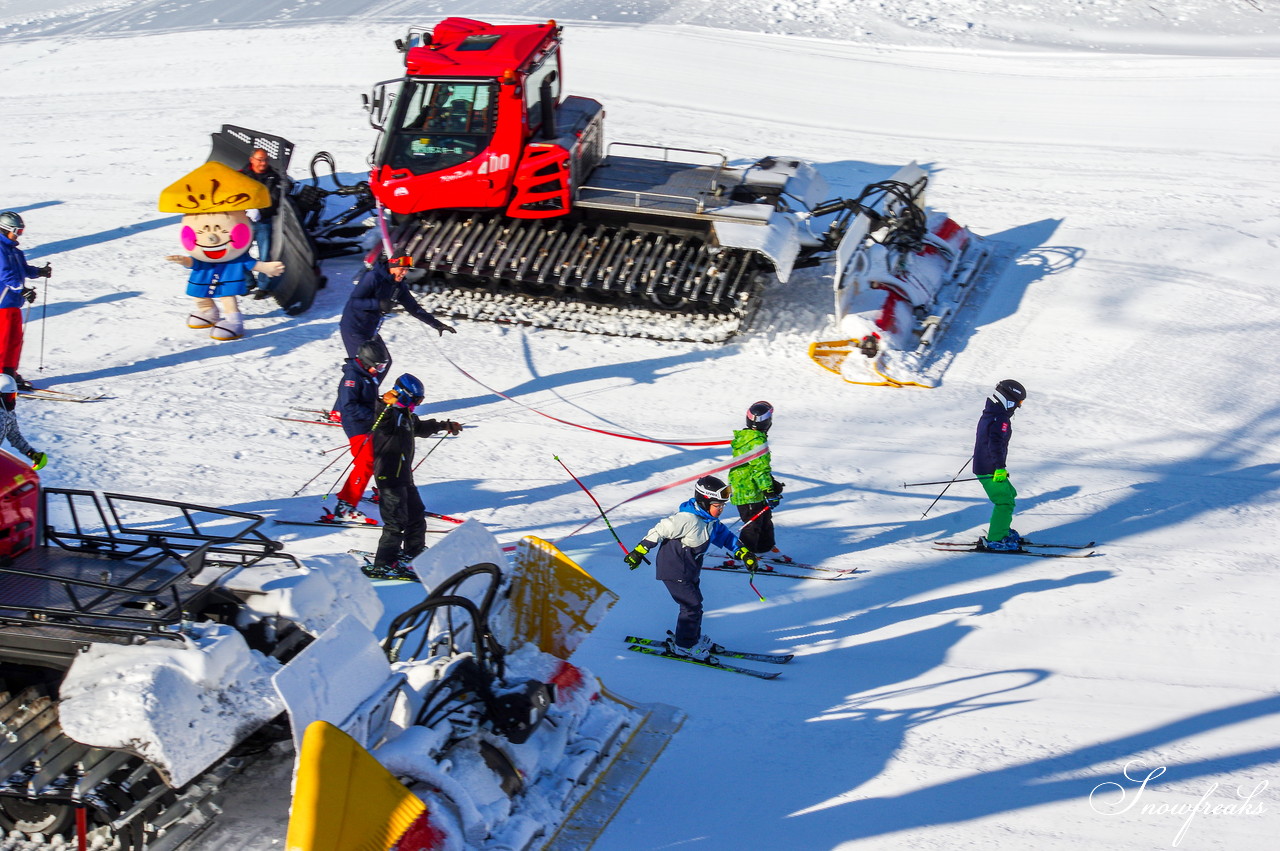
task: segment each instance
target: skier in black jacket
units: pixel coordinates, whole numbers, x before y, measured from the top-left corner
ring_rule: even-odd
[[[425,549],[425,508],[413,479],[415,437],[428,437],[444,430],[451,435],[458,435],[463,427],[456,421],[419,418],[411,412],[424,399],[424,388],[419,378],[407,373],[400,376],[392,389],[383,394],[372,433],[375,481],[379,490],[383,529],[372,567],[374,574],[389,574],[405,569],[412,560]]]
[[[988,398],[977,426],[972,471],[979,480],[993,506],[987,535],[979,539],[979,548],[995,551],[1016,551],[1021,547],[1019,534],[1011,526],[1017,492],[1009,479],[1006,467],[1008,445],[1012,434],[1011,418],[1028,394],[1022,384],[1012,379],[1005,379],[997,385],[993,394]]]
[[[360,276],[349,296],[340,319],[339,330],[348,357],[356,357],[359,346],[369,339],[379,338],[379,330],[385,315],[390,313],[398,303],[412,316],[435,329],[442,335],[446,332],[456,333],[456,329],[438,320],[414,299],[404,279],[408,269],[412,266],[412,258],[404,256],[387,259],[379,256],[374,265]]]

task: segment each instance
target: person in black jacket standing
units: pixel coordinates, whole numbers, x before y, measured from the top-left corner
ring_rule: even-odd
[[[994,551],[1015,551],[1021,548],[1021,537],[1011,526],[1017,492],[1009,478],[1006,466],[1008,446],[1012,433],[1011,418],[1026,398],[1027,393],[1023,385],[1011,378],[998,383],[993,394],[988,398],[977,426],[972,469],[993,505],[987,536],[979,538],[979,548]]]
[[[454,436],[460,433],[462,424],[449,420],[424,419],[412,414],[413,409],[424,400],[424,388],[418,377],[405,373],[397,379],[393,388],[383,395],[372,433],[375,481],[379,489],[383,528],[372,566],[372,572],[379,575],[397,572],[407,567],[409,562],[425,549],[425,508],[413,479],[415,438],[430,436],[442,431]]]

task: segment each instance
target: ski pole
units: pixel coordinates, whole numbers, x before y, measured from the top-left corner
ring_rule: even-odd
[[[757,568],[753,567],[749,571],[749,586],[762,602],[767,601],[765,597],[761,594],[754,584],[754,576]],[[743,523],[742,529],[744,529],[753,522],[768,511],[772,510],[773,506],[766,504],[767,505]],[[739,532],[739,540],[742,539]]]
[[[962,465],[953,478],[934,499],[921,516],[921,520],[926,516],[946,492],[950,485],[957,481],[960,475],[968,464],[974,459],[972,454]]]
[[[423,456],[414,466],[414,472],[416,472],[418,468],[443,442],[448,436],[449,436],[447,433],[441,436],[433,446]]]
[[[343,456],[337,455],[327,464],[294,492],[291,496],[296,497]]]
[[[47,323],[47,298],[49,278],[46,276],[42,287],[43,291],[43,296],[41,322],[40,351],[38,371],[42,373],[44,368],[43,361],[45,346],[45,330]],[[46,263],[46,268],[51,264]]]
[[[625,554],[629,554],[630,550],[626,546],[621,540],[612,526],[604,510],[589,489],[569,469],[559,457],[553,454],[553,458],[560,464],[579,486],[588,496],[596,506],[607,527]],[[641,558],[646,564],[650,563],[648,559],[641,555]]]
[[[977,481],[985,477],[973,477],[969,478],[935,481],[915,483],[905,483],[901,486],[904,488],[923,486],[944,484],[949,485],[958,482]]]
[[[326,501],[341,480],[346,476],[348,469],[350,469],[358,455],[364,450],[372,436],[373,430],[375,430],[381,421],[386,412],[391,407],[387,404],[378,415],[370,429],[369,433],[365,434],[362,442],[359,448],[352,453],[351,458],[347,465],[343,468],[334,484],[322,498],[322,502]],[[343,456],[339,455],[334,458],[331,462],[314,477],[308,481],[307,486],[313,481],[330,466]],[[297,492],[293,495],[296,496]]]

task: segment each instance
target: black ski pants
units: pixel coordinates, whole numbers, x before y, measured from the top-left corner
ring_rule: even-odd
[[[411,553],[417,553],[424,549],[426,530],[425,509],[416,485],[411,484],[407,486],[391,486],[383,485],[379,487],[380,507],[383,524],[383,529],[374,560],[374,565],[380,567],[389,565],[397,560],[402,550]]]
[[[740,542],[753,552],[759,554],[771,551],[776,545],[772,509],[766,510],[767,502],[760,502],[736,506],[745,525],[740,528],[738,535]]]
[[[701,634],[701,625],[703,613],[703,596],[700,590],[700,581],[662,580],[672,598],[679,606],[676,628],[674,632],[675,643],[681,647],[688,648],[696,644]]]

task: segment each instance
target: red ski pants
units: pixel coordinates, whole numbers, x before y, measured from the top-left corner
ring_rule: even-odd
[[[23,344],[24,330],[22,312],[21,308],[12,307],[10,308],[0,308],[0,370],[16,372],[19,365]]]
[[[372,476],[374,464],[373,446],[370,433],[349,437],[350,448],[353,456],[352,469],[343,487],[337,495],[338,500],[357,507]]]

